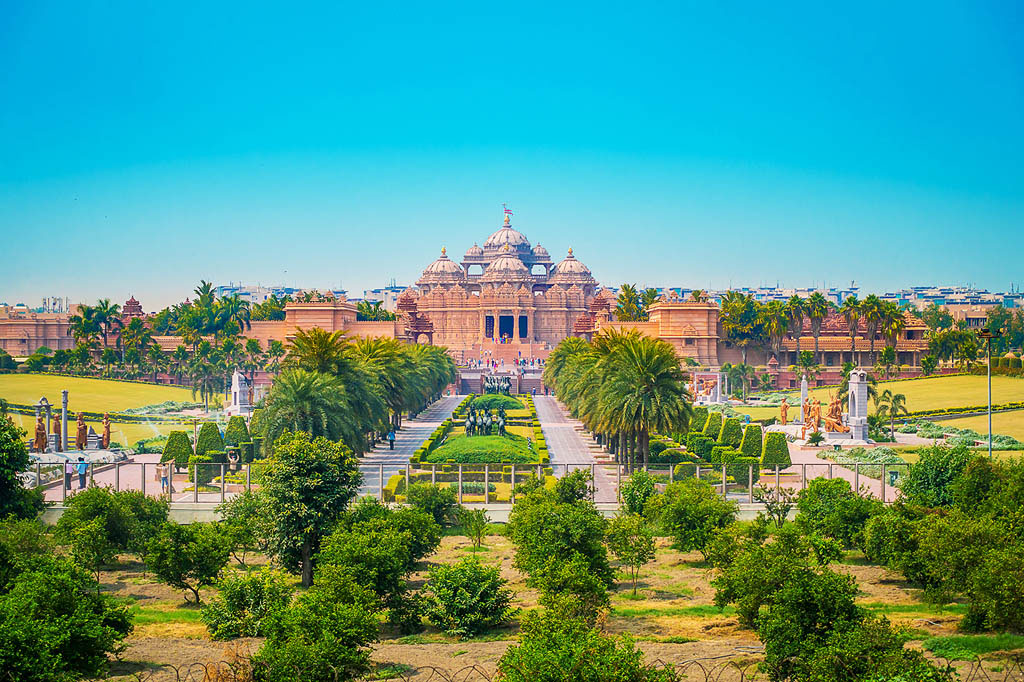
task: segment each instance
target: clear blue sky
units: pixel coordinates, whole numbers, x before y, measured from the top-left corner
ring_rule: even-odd
[[[148,310],[183,298],[199,279],[345,287],[354,293],[394,278],[409,284],[444,245],[456,256],[499,226],[503,200],[516,212],[514,224],[559,259],[570,245],[602,282],[724,287],[731,284],[849,282],[879,290],[920,283],[972,283],[1001,290],[1024,279],[1020,265],[1024,230],[1024,10],[1019,2],[823,3],[323,3],[280,3],[8,2],[0,7],[0,301],[36,303],[45,294],[81,300],[136,295]]]

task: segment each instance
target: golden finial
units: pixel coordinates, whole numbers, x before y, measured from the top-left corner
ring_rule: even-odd
[[[572,247],[569,247],[568,251],[568,255],[569,257],[573,257],[573,251]]]
[[[442,247],[441,251],[441,255],[444,256],[446,256],[446,247]]]
[[[504,225],[506,226],[510,226],[510,217],[507,213],[504,217]]]
[[[507,243],[505,243],[503,247],[503,251],[507,252],[511,251],[511,248],[509,244]]]

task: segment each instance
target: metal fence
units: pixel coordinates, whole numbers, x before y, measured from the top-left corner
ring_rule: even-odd
[[[724,656],[676,661],[656,660],[648,668],[667,673],[669,678],[681,682],[744,682],[764,679],[764,675],[757,670],[760,656],[728,654]],[[248,661],[242,660],[231,663],[224,661],[216,663],[184,665],[158,665],[134,672],[114,671],[99,680],[135,680],[139,682],[253,682],[257,673]],[[939,658],[933,661],[960,682],[1019,682],[1024,680],[1024,657],[1020,654],[986,656],[970,661],[951,661]],[[448,669],[432,666],[411,667],[393,665],[386,667],[382,666],[368,676],[358,680],[365,682],[390,679],[406,682],[499,682],[502,678],[496,671],[476,665]],[[338,682],[353,679],[346,671],[314,672],[296,668],[291,679],[297,682]],[[571,677],[571,671],[566,671],[566,676]]]
[[[550,478],[560,478],[575,470],[586,470],[594,477],[594,501],[613,504],[619,502],[619,490],[624,481],[638,468],[646,469],[661,487],[686,478],[697,478],[708,482],[724,496],[741,503],[756,504],[755,491],[758,487],[802,490],[815,478],[844,478],[860,493],[891,502],[898,496],[898,481],[910,465],[866,462],[842,465],[827,461],[819,463],[802,463],[787,467],[763,467],[747,464],[652,464],[642,467],[600,463],[572,464],[377,464],[359,465],[365,480],[362,492],[386,502],[402,502],[410,485],[417,483],[438,484],[454,488],[460,504],[505,505],[514,503],[517,486],[530,480],[548,482]],[[70,474],[62,464],[36,464],[27,477],[26,485],[42,487],[46,500],[59,506],[70,496],[85,488],[101,485],[118,491],[134,490],[153,497],[161,497],[175,504],[216,504],[259,485],[264,465],[259,461],[249,464],[199,463],[182,467],[166,464],[125,461],[110,463],[86,463],[81,474],[76,466]]]

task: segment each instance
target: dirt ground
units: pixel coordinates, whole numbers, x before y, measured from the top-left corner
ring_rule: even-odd
[[[642,569],[635,599],[627,576],[622,575],[612,594],[612,608],[602,625],[608,632],[632,634],[649,660],[677,664],[699,659],[701,666],[720,666],[729,661],[749,659],[762,649],[753,631],[740,626],[735,616],[713,607],[712,570],[702,562],[699,553],[681,553],[671,549],[666,538],[659,538],[656,560]],[[156,583],[141,564],[129,563],[103,574],[104,589],[131,600],[141,610],[134,634],[126,641],[126,649],[114,671],[121,675],[146,670],[153,671],[152,682],[176,679],[172,670],[155,671],[160,665],[188,666],[235,660],[257,650],[262,641],[253,638],[226,643],[210,641],[194,605],[184,605],[182,592]],[[519,628],[514,624],[487,637],[485,641],[457,641],[428,626],[421,634],[404,637],[385,632],[375,647],[373,658],[380,666],[410,668],[435,667],[450,671],[475,666],[490,676],[502,654],[515,640]],[[941,613],[921,602],[918,591],[909,587],[901,577],[877,566],[868,565],[854,552],[836,569],[854,575],[862,591],[860,602],[887,615],[891,620],[914,630],[921,637],[954,634],[959,614]],[[431,566],[473,556],[486,564],[497,565],[516,595],[514,605],[524,611],[537,608],[537,592],[525,586],[524,577],[512,566],[513,546],[504,536],[487,536],[484,551],[474,552],[468,537],[444,537],[439,549],[411,579],[413,589],[422,587]],[[213,588],[203,590],[203,599],[213,597]],[[723,673],[721,680],[732,678]]]

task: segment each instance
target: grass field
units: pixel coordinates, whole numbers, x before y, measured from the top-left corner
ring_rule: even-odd
[[[61,389],[69,390],[69,409],[73,412],[79,410],[98,412],[112,412],[170,401],[194,401],[191,390],[184,388],[143,384],[88,378],[24,374],[2,374],[0,378],[0,397],[12,403],[25,404],[34,404],[44,395],[51,404],[59,406],[61,399]]]
[[[1024,410],[1010,412],[996,413],[992,414],[992,433],[1011,436],[1024,442]],[[988,430],[988,415],[982,415],[941,421],[936,422],[942,426],[949,426],[972,429],[982,434],[986,434]]]
[[[120,443],[126,447],[130,447],[140,440],[160,435],[166,435],[173,430],[185,430],[191,434],[192,426],[188,424],[154,423],[150,424],[126,423],[111,422],[111,440],[116,443]],[[34,434],[35,422],[34,417],[28,415],[10,414],[16,424],[26,431],[29,438]],[[95,432],[102,435],[102,423],[86,420],[86,424],[92,427]],[[69,422],[69,441],[73,446],[75,435],[74,420]]]

